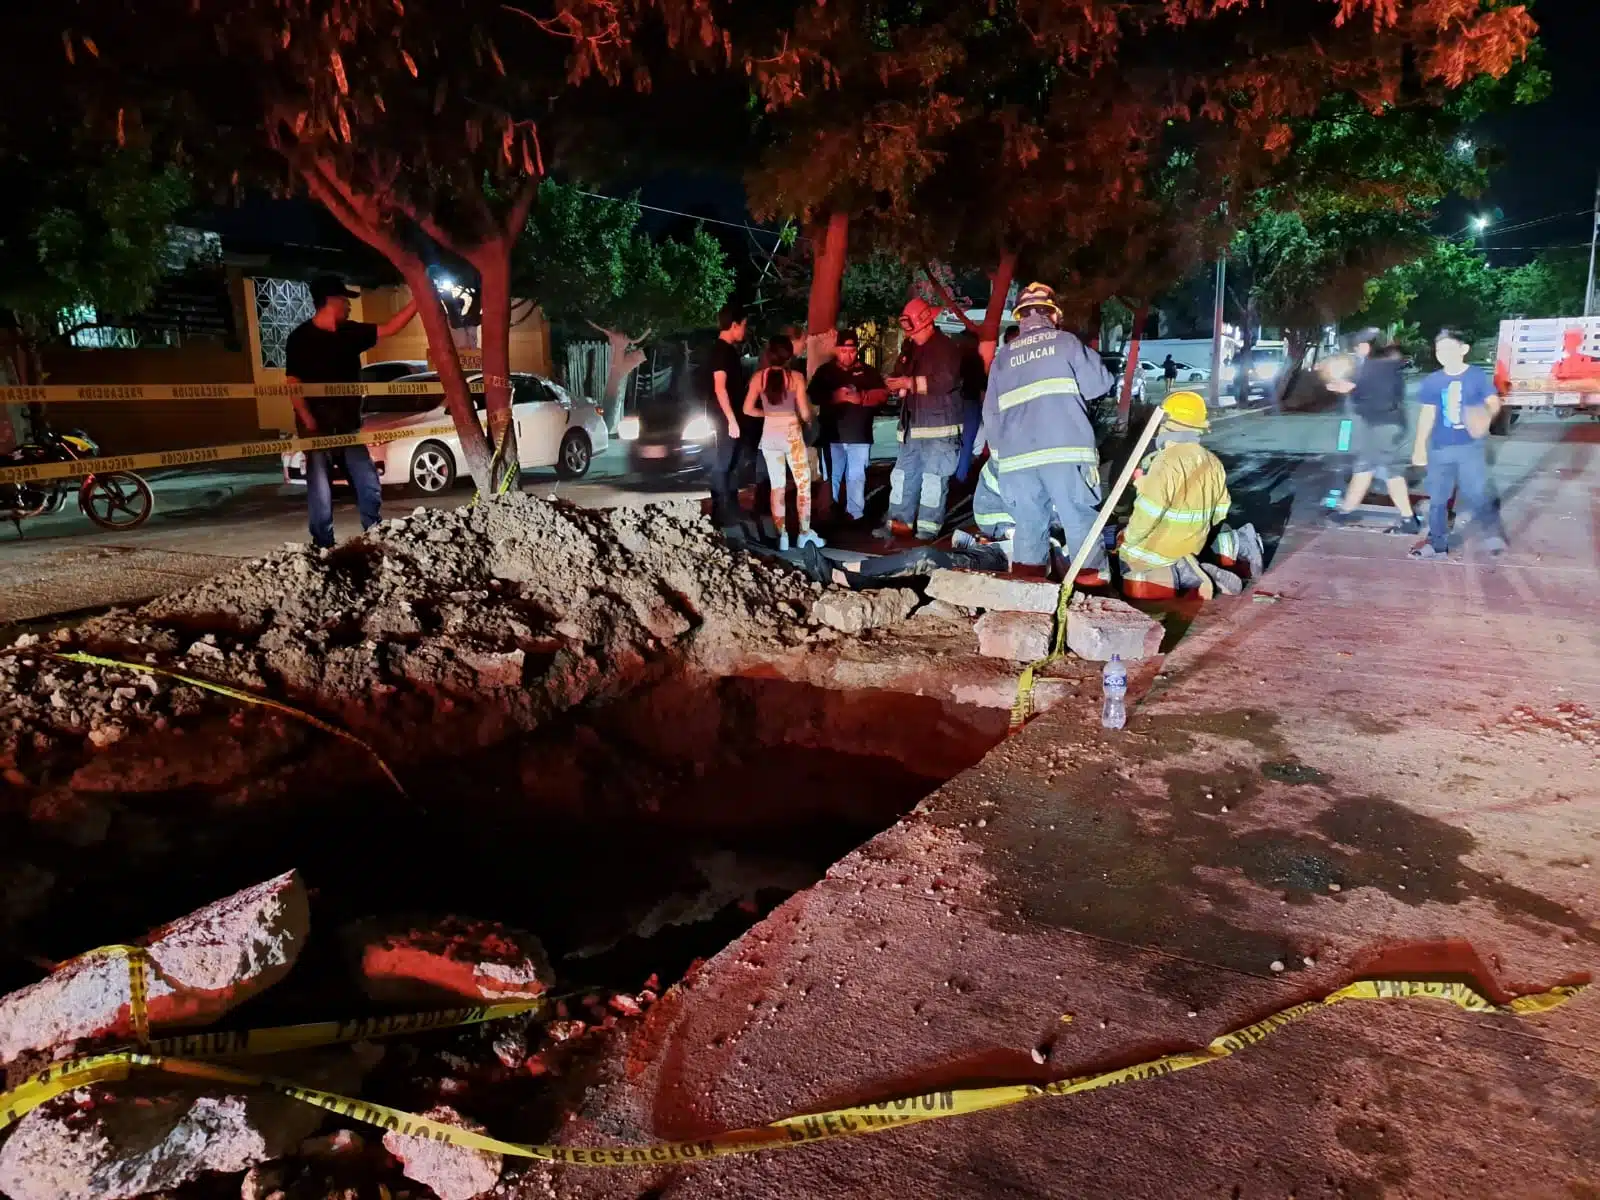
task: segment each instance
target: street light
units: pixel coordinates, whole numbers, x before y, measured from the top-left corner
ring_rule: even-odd
[[[1487,215],[1480,214],[1472,216],[1469,223],[1472,230],[1475,234],[1480,234],[1484,232],[1491,222],[1491,218]]]

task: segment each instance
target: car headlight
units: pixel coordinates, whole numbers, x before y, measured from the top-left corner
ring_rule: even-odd
[[[618,440],[629,441],[638,439],[641,432],[641,423],[638,416],[626,416],[620,420],[617,429]]]
[[[683,439],[689,441],[707,441],[715,438],[715,429],[710,419],[703,414],[690,419],[683,428],[682,435]]]
[[[1273,363],[1263,363],[1255,366],[1252,372],[1256,379],[1266,381],[1274,379],[1280,370],[1280,365]]]

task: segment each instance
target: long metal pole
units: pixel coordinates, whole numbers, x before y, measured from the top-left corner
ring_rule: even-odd
[[[1591,250],[1583,316],[1587,317],[1594,314],[1596,302],[1596,254],[1597,244],[1600,244],[1600,181],[1597,182],[1594,218],[1594,225],[1591,237]]]
[[[1208,392],[1208,404],[1214,408],[1219,406],[1223,348],[1224,299],[1226,280],[1226,256],[1221,256],[1216,263],[1211,364]]]

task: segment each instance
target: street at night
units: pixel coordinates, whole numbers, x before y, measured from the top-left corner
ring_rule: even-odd
[[[0,93],[0,1148],[0,1200],[885,1200],[890,1196],[1270,1200],[1600,1197],[1600,606],[1600,190],[1592,142],[1600,13],[1579,0],[782,0],[337,0],[74,0],[10,13]]]

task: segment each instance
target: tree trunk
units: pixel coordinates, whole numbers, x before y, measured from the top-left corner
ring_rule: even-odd
[[[1134,377],[1138,367],[1142,341],[1142,333],[1149,314],[1149,304],[1147,300],[1140,300],[1134,310],[1132,334],[1128,347],[1120,396],[1117,407],[1117,422],[1119,428],[1127,428],[1131,411]]]
[[[511,243],[507,240],[497,239],[478,248],[472,259],[479,272],[481,293],[480,332],[488,442],[493,458],[489,476],[493,484],[487,488],[479,480],[479,490],[491,495],[514,488],[520,471],[513,414],[509,356],[509,343],[511,312],[510,281]]]
[[[836,212],[831,214],[825,228],[812,232],[813,274],[809,296],[806,347],[808,380],[832,356],[837,335],[842,279],[847,262],[848,214]]]
[[[596,325],[597,329],[605,335],[610,349],[610,356],[604,392],[603,415],[609,432],[614,435],[622,415],[628,380],[647,357],[638,343],[649,337],[648,332],[637,340],[625,332]]]
[[[445,406],[453,421],[468,470],[480,490],[491,491],[493,486],[490,446],[473,406],[471,393],[452,336],[448,318],[426,269],[418,259],[402,264],[397,263],[418,306],[418,316],[423,325],[430,356],[435,364],[444,393]]]
[[[997,266],[990,274],[990,291],[979,335],[979,349],[986,367],[991,366],[1001,334],[1001,328],[1006,316],[1005,307],[1015,272],[1017,254],[1008,251],[1001,254]]]

